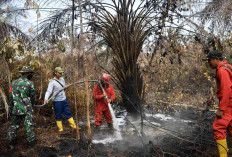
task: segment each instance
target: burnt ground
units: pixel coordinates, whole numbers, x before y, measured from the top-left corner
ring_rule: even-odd
[[[22,124],[17,134],[16,145],[14,149],[10,150],[7,148],[6,133],[10,123],[4,119],[1,119],[2,123],[0,125],[0,143],[1,141],[0,150],[0,157],[7,157],[12,156],[19,157],[23,156],[44,157],[74,156],[78,157],[87,156],[106,156],[115,156],[119,157],[124,156],[128,157],[143,156],[168,156],[182,156],[186,157],[201,156],[210,156],[208,157],[218,156],[216,144],[213,139],[213,134],[211,130],[211,126],[214,118],[214,113],[209,111],[204,111],[192,108],[180,109],[177,111],[170,112],[169,114],[176,118],[181,118],[188,121],[184,123],[176,121],[167,121],[163,122],[159,119],[152,117],[147,117],[148,120],[152,122],[161,123],[160,127],[156,127],[156,125],[152,125],[149,123],[144,123],[144,134],[142,138],[143,144],[137,134],[136,130],[128,131],[131,127],[128,121],[122,129],[122,134],[123,140],[117,141],[112,143],[100,144],[87,144],[86,135],[82,132],[86,132],[85,128],[81,125],[81,140],[77,146],[75,134],[72,133],[66,120],[64,123],[64,133],[60,135],[57,131],[55,120],[48,117],[40,117],[36,119],[36,125],[35,130],[37,141],[35,148],[28,148],[26,138],[24,125]],[[107,127],[102,127],[100,132],[96,133],[94,126],[92,128],[93,137],[101,137],[102,134],[111,136],[113,133],[109,131]],[[145,133],[149,131],[149,135]],[[165,127],[165,130],[161,129]]]

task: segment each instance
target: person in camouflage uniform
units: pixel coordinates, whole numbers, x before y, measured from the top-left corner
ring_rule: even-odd
[[[10,89],[10,104],[12,104],[13,105],[11,125],[7,134],[8,145],[11,150],[14,146],[14,143],[18,129],[22,120],[24,119],[24,123],[26,130],[27,139],[29,143],[29,147],[33,147],[35,144],[35,134],[33,130],[33,123],[34,125],[33,118],[33,105],[35,104],[34,91],[35,93],[34,84],[30,79],[32,78],[33,74],[33,73],[32,69],[28,66],[24,66],[20,72],[23,75],[18,79],[14,81],[13,81],[12,85]]]

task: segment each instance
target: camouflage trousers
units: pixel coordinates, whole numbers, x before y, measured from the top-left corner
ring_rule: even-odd
[[[20,125],[20,124],[24,118],[24,124],[26,129],[26,133],[28,142],[34,141],[35,139],[35,134],[33,130],[33,119],[32,115],[13,115],[12,118],[11,122],[11,126],[9,128],[7,135],[7,140],[10,141],[14,141],[16,137],[17,131]]]

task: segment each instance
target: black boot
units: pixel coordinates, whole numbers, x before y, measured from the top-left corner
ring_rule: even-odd
[[[100,133],[100,125],[96,125],[95,129],[95,133],[98,134]]]
[[[29,148],[33,148],[35,146],[36,142],[36,140],[32,140],[34,141],[29,142]]]
[[[15,144],[14,141],[8,141],[8,147],[9,149],[13,149]]]
[[[96,127],[96,131],[99,131],[100,129],[100,125],[96,125],[95,129]]]

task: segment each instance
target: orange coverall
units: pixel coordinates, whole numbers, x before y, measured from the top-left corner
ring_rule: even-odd
[[[214,136],[215,140],[219,140],[226,139],[226,131],[228,132],[231,137],[232,135],[232,73],[229,68],[225,67],[222,66],[225,65],[226,65],[232,68],[231,64],[230,66],[226,61],[220,63],[217,68],[217,75],[216,79],[217,87],[217,96],[219,100],[219,110],[221,110],[224,112],[223,113],[222,117],[218,117],[216,116],[213,124],[213,128]]]
[[[112,123],[112,119],[110,111],[108,106],[107,99],[105,98],[103,98],[103,92],[99,84],[96,84],[94,88],[92,94],[92,98],[94,99],[94,103],[95,117],[94,116],[95,124],[97,125],[101,125],[102,118],[102,114],[103,114],[107,122],[108,123]],[[109,100],[110,98],[112,102],[113,101],[115,97],[114,89],[112,85],[107,84],[104,86],[103,87],[108,97]]]

